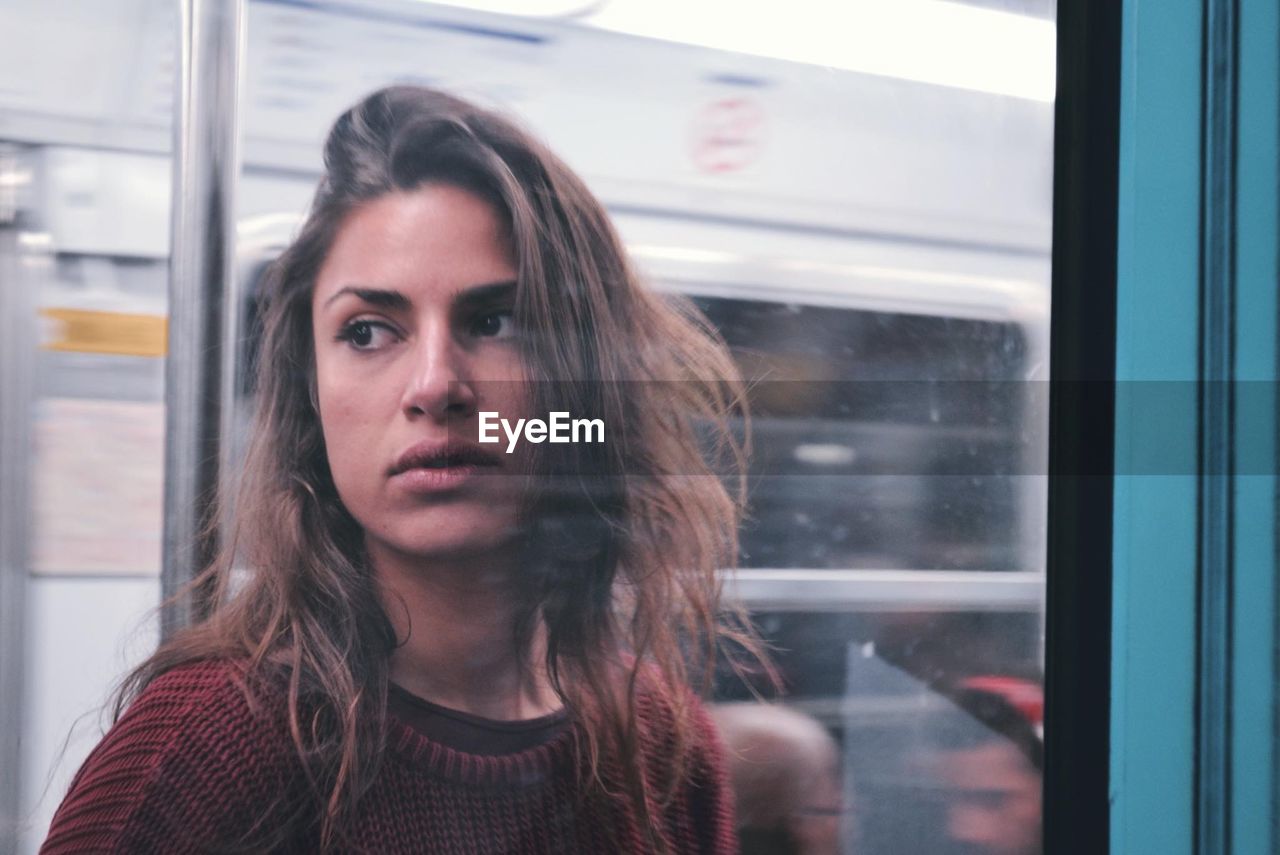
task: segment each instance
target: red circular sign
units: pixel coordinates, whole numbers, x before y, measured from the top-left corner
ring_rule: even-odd
[[[763,141],[764,113],[758,104],[744,98],[717,100],[704,108],[694,120],[692,153],[695,164],[704,172],[723,173],[741,170],[751,164],[758,157]]]

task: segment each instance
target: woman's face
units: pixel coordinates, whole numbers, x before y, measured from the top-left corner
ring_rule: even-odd
[[[389,549],[403,555],[437,558],[475,554],[501,545],[514,536],[525,483],[521,455],[505,453],[506,443],[479,445],[478,412],[491,410],[512,421],[528,417],[527,374],[511,317],[517,270],[503,225],[489,202],[453,186],[428,185],[412,191],[391,193],[355,209],[344,221],[318,275],[312,299],[318,402],[330,469],[343,504],[364,529],[371,553]]]

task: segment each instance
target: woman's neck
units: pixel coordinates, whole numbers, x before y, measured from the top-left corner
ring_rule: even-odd
[[[544,672],[545,628],[539,620],[524,645],[516,638],[517,598],[516,574],[520,568],[516,549],[445,561],[429,561],[383,549],[370,542],[369,555],[381,589],[382,600],[399,642],[390,659],[390,679],[405,690],[439,705],[498,720],[530,719],[548,714],[561,706]]]

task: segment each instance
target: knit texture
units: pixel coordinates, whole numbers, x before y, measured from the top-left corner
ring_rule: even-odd
[[[251,702],[233,662],[203,662],[180,667],[151,682],[89,756],[55,816],[41,855],[68,853],[180,853],[246,851],[314,852],[318,848],[314,824],[298,820],[297,805],[305,803],[306,785],[287,727],[283,702]],[[515,853],[533,855],[648,853],[635,811],[624,798],[584,797],[577,782],[573,727],[547,743],[515,754],[484,756],[459,752],[433,741],[390,715],[386,755],[374,785],[364,797],[349,836],[352,851],[390,855],[401,853]],[[704,709],[696,705],[697,732],[691,777],[662,817],[667,845],[675,853],[737,853],[733,808],[719,736]],[[669,708],[650,695],[637,704],[644,737],[642,763],[652,781],[670,760]],[[602,772],[611,791],[623,790],[616,768]],[[264,847],[262,834],[275,832],[286,839]]]

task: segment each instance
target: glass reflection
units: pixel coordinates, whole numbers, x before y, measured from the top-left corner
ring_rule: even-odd
[[[1013,473],[1037,471],[1045,451],[1034,382],[1046,378],[1052,126],[1052,53],[1037,49],[1032,70],[1010,65],[1030,47],[1052,45],[1053,0],[828,4],[710,4],[581,3],[577,18],[538,18],[406,0],[252,0],[247,34],[240,251],[253,331],[252,278],[294,227],[314,187],[321,133],[339,109],[375,87],[400,80],[446,87],[510,110],[553,144],[607,201],[634,258],[662,288],[692,295],[729,342],[756,391],[751,517],[742,534],[746,570],[901,571],[902,604],[831,601],[821,614],[774,600],[747,603],[777,649],[786,691],[761,706],[746,687],[721,681],[717,716],[732,752],[747,852],[1033,853],[1039,825],[1036,696],[1040,679],[1041,612],[1025,603],[923,607],[914,571],[969,573],[1043,572],[1043,482]],[[19,205],[21,221],[50,244],[25,284],[40,308],[162,320],[166,305],[169,147],[177,18],[170,0],[64,1],[52,17],[45,3],[19,0],[10,15],[9,50],[0,52],[1,139],[20,144],[35,180]],[[32,583],[48,613],[32,617],[26,657],[45,666],[31,680],[23,809],[41,823],[44,780],[73,718],[96,704],[124,665],[115,652],[156,598],[160,524],[161,360],[153,353],[97,349],[41,350],[34,379]],[[898,62],[907,47],[931,66],[927,76],[867,64],[874,52]],[[1004,65],[1001,85],[978,84],[979,65]],[[88,744],[64,756],[58,792]],[[925,34],[942,32],[946,51],[926,49]],[[742,32],[773,38],[774,47],[741,41]]]
[[[1037,615],[1023,612],[905,613],[860,611],[839,613],[757,612],[754,618],[774,648],[782,685],[777,695],[760,675],[736,676],[727,665],[718,673],[716,718],[726,743],[739,804],[739,826],[744,846],[763,852],[916,853],[935,855],[1035,855],[1040,849],[1043,696],[1031,640],[1037,631]]]

